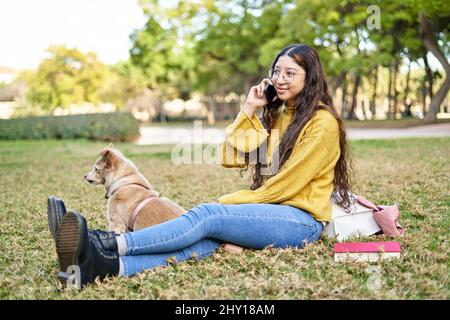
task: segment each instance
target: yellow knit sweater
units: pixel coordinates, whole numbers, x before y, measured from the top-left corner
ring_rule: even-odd
[[[217,198],[218,202],[224,204],[263,203],[273,203],[293,206],[311,213],[316,220],[327,222],[331,220],[331,194],[333,189],[334,167],[340,155],[339,136],[339,127],[336,119],[327,110],[318,110],[301,131],[291,154],[279,172],[265,181],[261,187],[255,190],[242,190]],[[234,122],[226,128],[226,140],[220,145],[221,163],[224,167],[245,167],[244,154],[255,150],[259,147],[267,146],[266,155],[269,163],[271,163],[272,150],[277,147],[282,136],[292,119],[292,110],[283,105],[278,112],[271,134],[269,135],[258,117],[254,115],[250,118],[245,112],[240,111]]]

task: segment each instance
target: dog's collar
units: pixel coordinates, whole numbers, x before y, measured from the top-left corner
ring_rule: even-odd
[[[108,199],[113,196],[116,191],[122,188],[127,186],[134,185],[139,186],[147,190],[149,190],[149,188],[141,184],[137,183],[130,183],[121,186],[113,190],[112,191],[110,195],[107,191],[105,194],[105,198]]]

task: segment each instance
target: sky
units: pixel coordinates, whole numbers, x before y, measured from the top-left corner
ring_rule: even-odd
[[[0,65],[20,70],[37,68],[41,60],[46,57],[46,50],[50,45],[59,44],[77,48],[84,52],[93,51],[97,53],[99,59],[104,63],[111,64],[128,58],[128,51],[131,45],[129,37],[133,30],[141,28],[145,23],[145,18],[137,0],[0,0]]]

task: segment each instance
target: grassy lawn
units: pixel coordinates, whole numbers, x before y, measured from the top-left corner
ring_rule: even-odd
[[[403,119],[394,119],[372,120],[363,120],[365,121],[357,120],[345,120],[344,123],[347,128],[371,128],[388,129],[407,128],[424,125],[428,125],[428,123],[425,123],[424,120],[419,119],[415,118],[405,118]],[[450,119],[437,119],[431,124],[438,124],[449,123]]]
[[[83,181],[82,175],[89,170],[104,144],[82,141],[40,141],[0,142],[0,269],[0,299],[351,299],[450,299],[449,286],[450,138],[351,141],[351,148],[357,172],[354,191],[379,204],[398,204],[400,211],[400,222],[406,229],[405,237],[398,239],[402,247],[401,260],[372,264],[380,273],[380,289],[369,289],[371,264],[333,263],[333,240],[323,239],[301,250],[287,249],[246,250],[244,255],[238,256],[220,251],[204,260],[194,260],[149,270],[131,278],[111,278],[101,283],[92,285],[81,292],[62,290],[55,277],[58,267],[54,244],[47,227],[46,200],[48,195],[57,195],[64,199],[68,208],[80,210],[87,218],[91,228],[106,228],[104,189],[93,187]],[[138,146],[130,144],[115,145],[132,159],[157,190],[187,208],[203,202],[213,202],[219,196],[247,186],[247,180],[239,178],[238,170],[222,168],[218,165],[192,165],[174,166],[170,160],[171,146]],[[393,238],[373,236],[363,240],[389,241]]]

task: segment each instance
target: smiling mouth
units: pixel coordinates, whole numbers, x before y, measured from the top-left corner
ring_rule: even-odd
[[[282,93],[288,90],[287,88],[282,88],[276,87],[277,92]]]

